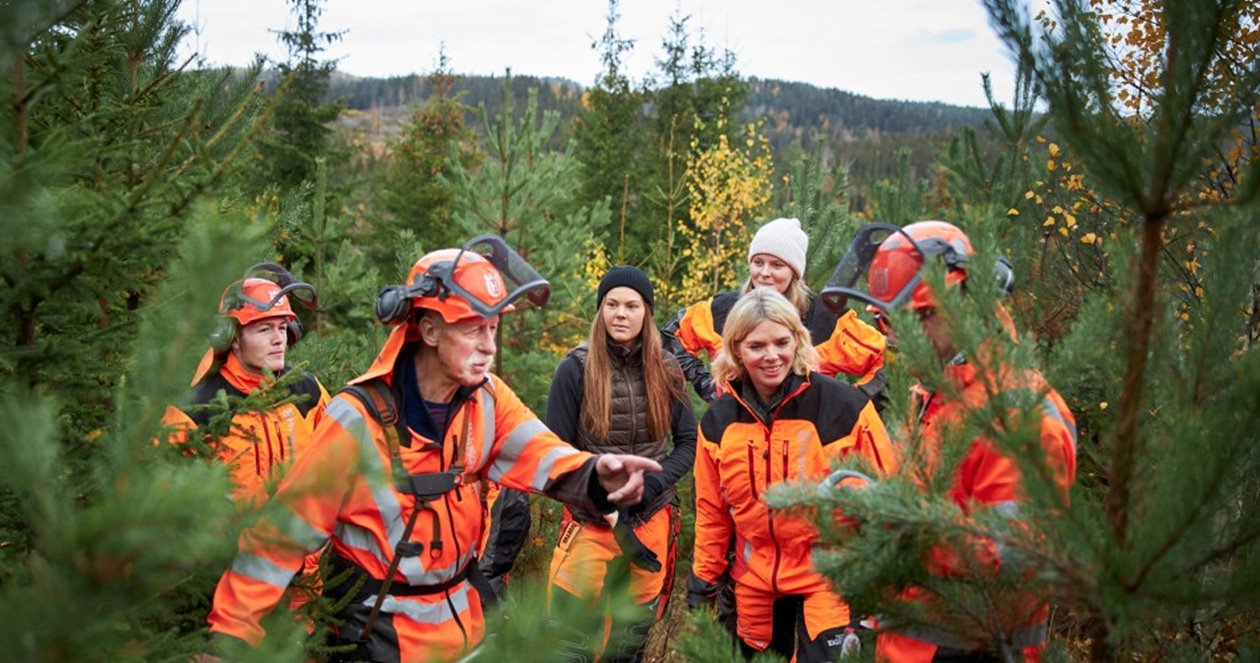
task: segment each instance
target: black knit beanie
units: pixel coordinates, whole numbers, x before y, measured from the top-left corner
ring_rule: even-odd
[[[611,268],[600,282],[597,293],[597,308],[601,307],[604,298],[611,289],[621,286],[629,287],[639,293],[643,298],[648,308],[654,310],[654,290],[650,279],[643,271],[636,267],[627,265],[620,265]]]

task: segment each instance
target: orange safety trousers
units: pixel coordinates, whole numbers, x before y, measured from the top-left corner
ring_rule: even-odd
[[[879,633],[876,643],[876,661],[891,663],[932,663],[941,649],[938,645],[888,631]],[[1045,642],[1022,649],[1023,660],[1027,663],[1040,663],[1045,646]]]
[[[560,588],[577,597],[594,599],[603,592],[610,564],[623,555],[611,528],[604,524],[577,521],[566,509],[558,541],[551,560],[549,576],[552,585]],[[669,553],[671,533],[671,509],[667,507],[659,510],[646,521],[634,527],[634,533],[645,546],[654,552],[662,563],[660,570],[655,572],[630,565],[629,590],[632,601],[637,605],[647,604],[660,595],[669,566],[665,561]]]

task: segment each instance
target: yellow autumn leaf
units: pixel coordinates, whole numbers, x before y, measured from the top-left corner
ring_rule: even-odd
[[[1057,168],[1057,163],[1053,159],[1047,160],[1046,168],[1050,171],[1055,171]]]
[[[1065,222],[1069,228],[1073,228],[1076,226],[1077,222],[1073,214],[1068,213],[1063,215]]]
[[[1043,226],[1049,227],[1055,225],[1056,219],[1052,216],[1048,216],[1044,222],[1043,221]]]
[[[1048,146],[1048,151],[1050,156],[1054,158],[1058,158],[1061,152],[1059,146],[1055,143],[1051,142]]]
[[[1068,237],[1070,233],[1067,227],[1061,227],[1057,230],[1059,230],[1059,234],[1060,234],[1065,237]]]
[[[1082,236],[1080,239],[1081,242],[1087,244],[1092,244],[1096,242],[1097,237],[1095,233],[1091,232]]]
[[[1026,192],[1025,196],[1024,196],[1026,200],[1028,199],[1032,199],[1035,195],[1034,191],[1030,190]]]
[[[1017,216],[1021,213],[1016,209],[1014,208],[1010,208],[1007,212],[1008,217],[1009,216]]]
[[[1099,406],[1100,410],[1105,410],[1109,407],[1109,403],[1105,401],[1102,402],[1100,402]]]

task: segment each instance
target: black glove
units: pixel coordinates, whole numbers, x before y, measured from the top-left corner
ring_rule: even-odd
[[[636,506],[640,508],[646,508],[652,504],[659,496],[665,492],[666,488],[665,482],[660,473],[645,473],[643,476],[644,486],[641,500]]]
[[[719,584],[706,582],[697,577],[694,573],[690,573],[686,581],[686,600],[689,609],[694,610],[714,604],[719,590]]]
[[[661,564],[656,553],[642,543],[633,531],[627,512],[624,508],[619,510],[617,524],[612,528],[616,540],[622,552],[633,565],[654,573],[661,570]]]

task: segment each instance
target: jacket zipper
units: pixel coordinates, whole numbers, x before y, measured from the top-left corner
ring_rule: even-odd
[[[877,348],[871,346],[865,343],[859,339],[849,331],[847,328],[842,330],[842,332],[856,343],[866,349],[872,352],[880,352]]]
[[[776,595],[779,591],[777,578],[781,560],[781,548],[775,533],[773,515],[767,507],[768,530],[774,547],[774,559],[771,576],[772,590]],[[772,446],[771,429],[767,427],[765,436],[766,448],[764,455],[766,460],[766,483],[768,487],[772,482],[772,471],[771,452]]]
[[[750,439],[748,447],[748,469],[750,485],[751,490],[754,501],[759,501],[759,497],[757,487],[755,468],[755,445]]]

